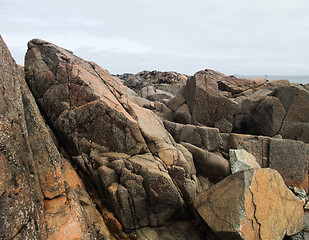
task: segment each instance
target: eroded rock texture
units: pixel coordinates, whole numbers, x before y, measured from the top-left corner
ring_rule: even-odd
[[[223,239],[244,239],[249,240],[253,239],[274,240],[278,240],[283,239],[285,235],[292,235],[297,233],[303,229],[305,221],[304,216],[303,203],[293,195],[293,194],[286,186],[281,176],[277,171],[270,169],[250,169],[252,170],[241,171],[229,176],[219,183],[197,196],[195,200],[195,206],[203,218],[216,234]]]
[[[0,239],[96,239],[100,238],[113,239],[103,219],[86,191],[82,182],[70,163],[58,152],[51,135],[29,90],[24,79],[22,69],[17,67],[1,37],[0,42],[1,51],[0,56],[0,84],[1,88],[0,103],[1,114],[0,119],[1,172],[0,179]]]
[[[133,229],[143,226],[155,226],[163,224],[177,212],[185,210],[187,206],[192,206],[192,199],[196,194],[197,187],[188,163],[182,152],[178,149],[172,137],[165,129],[161,120],[152,111],[140,107],[129,100],[127,89],[120,82],[94,63],[87,62],[75,56],[71,52],[41,40],[32,40],[28,45],[29,49],[26,55],[25,69],[27,81],[42,110],[64,146],[80,169],[96,183],[102,198],[113,210],[125,229]]]

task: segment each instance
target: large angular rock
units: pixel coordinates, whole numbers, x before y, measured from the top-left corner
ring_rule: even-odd
[[[176,212],[192,205],[192,200],[196,193],[197,186],[191,175],[191,167],[171,136],[165,129],[160,118],[148,109],[143,108],[134,103],[133,95],[115,78],[94,63],[87,62],[75,56],[71,52],[44,41],[35,39],[29,42],[25,62],[26,78],[43,112],[77,165],[89,179],[94,182],[99,190],[101,197],[106,201],[126,230],[133,229],[150,225],[154,226],[161,225],[173,216]],[[158,187],[158,183],[164,186],[164,191]]]
[[[217,121],[219,121],[224,118],[229,122],[233,124],[235,115],[239,113],[240,109],[238,103],[225,96],[218,91],[218,82],[223,79],[224,79],[224,75],[208,70],[197,72],[193,77],[189,78],[185,87],[184,92],[184,97],[189,107],[190,111],[192,115],[192,123],[197,125],[197,123],[211,127],[213,127]]]
[[[309,117],[308,114],[309,108],[308,104],[309,100],[309,91],[301,86],[293,86],[291,87],[282,87],[277,89],[275,95],[280,101],[284,107],[286,111],[286,115],[282,123],[282,126],[279,133],[285,138],[300,140],[309,143],[308,132]]]
[[[305,223],[304,216],[303,203],[295,197],[291,191],[286,186],[281,176],[277,171],[270,169],[249,169],[251,170],[237,172],[197,196],[194,203],[198,211],[205,221],[217,235],[223,239],[244,239],[249,240],[253,239],[274,240],[281,240],[286,235],[290,236],[297,233],[303,229]]]
[[[0,40],[1,51],[0,56],[0,85],[3,90],[0,96],[0,110],[1,114],[0,127],[1,164],[0,187],[0,239],[62,239],[66,238],[91,239],[97,238],[114,239],[105,224],[103,218],[90,198],[82,182],[68,160],[62,157],[58,151],[51,135],[27,86],[22,73],[13,60],[1,37]]]
[[[270,167],[279,171],[286,183],[290,187],[298,187],[308,191],[308,179],[309,145],[299,141],[284,139],[279,139],[261,136],[234,134],[221,134],[223,141],[222,147],[226,152],[229,149],[243,149],[254,156],[261,167]]]
[[[244,118],[243,123],[247,132],[249,133],[269,136],[273,136],[279,134],[282,126],[282,123],[286,115],[286,111],[281,103],[278,98],[270,96],[266,96],[259,101],[253,109],[252,107],[250,114]]]

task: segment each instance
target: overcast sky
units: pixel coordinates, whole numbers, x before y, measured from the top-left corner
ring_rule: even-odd
[[[209,68],[228,74],[309,75],[309,0],[157,0],[89,0],[85,1],[73,0],[0,0],[0,33],[10,49],[17,63],[23,65],[27,42],[34,38],[40,38],[71,50],[77,55],[87,60],[93,61],[114,74],[127,72],[136,73],[143,70],[175,71],[188,74],[193,74],[198,70]]]

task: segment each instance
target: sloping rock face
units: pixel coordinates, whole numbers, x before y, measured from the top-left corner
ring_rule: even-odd
[[[2,90],[0,96],[0,144],[1,148],[0,157],[1,162],[0,181],[0,239],[95,239],[99,238],[114,239],[107,228],[102,217],[86,191],[82,182],[69,162],[58,152],[51,135],[26,84],[22,71],[17,67],[1,37],[0,38],[0,85]]]
[[[0,117],[1,121],[0,142],[1,149],[0,156],[1,163],[0,188],[0,235],[1,239],[20,239],[24,236],[34,239],[40,239],[47,236],[44,226],[43,206],[43,195],[41,191],[37,173],[35,170],[35,165],[29,144],[25,139],[27,130],[25,120],[23,117],[24,112],[21,89],[21,82],[23,78],[22,72],[18,68],[11,56],[1,37],[0,39],[0,85],[2,90],[0,96]]]
[[[278,240],[283,239],[285,235],[290,236],[297,233],[303,229],[305,221],[304,216],[303,203],[295,197],[291,191],[286,186],[280,175],[277,171],[270,169],[253,169],[251,170],[241,171],[229,176],[219,183],[197,196],[194,203],[198,211],[206,222],[212,229],[215,233],[223,239],[239,239],[256,240],[261,239],[266,240]]]
[[[75,56],[71,52],[44,41],[35,39],[29,42],[25,65],[26,79],[44,114],[60,139],[65,148],[71,155],[77,165],[96,185],[104,202],[111,208],[126,230],[146,226],[154,226],[161,225],[169,219],[177,212],[181,212],[192,205],[192,200],[198,190],[194,178],[194,174],[182,152],[178,148],[172,137],[165,129],[161,120],[150,110],[142,108],[130,101],[126,87],[104,70],[94,63],[87,62]]]

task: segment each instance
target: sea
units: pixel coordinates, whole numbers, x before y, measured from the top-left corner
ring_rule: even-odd
[[[265,78],[269,80],[281,80],[286,79],[290,81],[290,82],[299,83],[305,85],[305,84],[309,84],[309,75],[241,75],[235,74],[234,76],[238,78]]]

